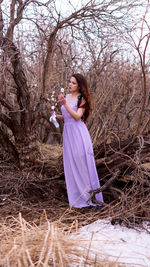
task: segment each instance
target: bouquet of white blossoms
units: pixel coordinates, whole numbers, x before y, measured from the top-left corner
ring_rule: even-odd
[[[59,128],[59,123],[57,121],[56,116],[56,112],[54,111],[57,104],[58,103],[54,104],[51,108],[54,112],[53,113],[50,117],[49,120],[51,122],[55,125],[56,128]],[[52,92],[51,100],[54,102],[56,101],[54,97],[54,95],[55,91]],[[61,93],[64,93],[64,88],[61,88]]]

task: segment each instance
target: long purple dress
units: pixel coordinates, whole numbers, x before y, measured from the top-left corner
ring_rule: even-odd
[[[61,107],[62,114],[64,118],[63,141],[63,156],[65,177],[68,195],[69,205],[74,207],[79,208],[90,206],[95,206],[97,205],[91,202],[88,205],[87,201],[89,197],[89,191],[100,187],[99,181],[95,164],[92,144],[90,135],[88,130],[85,124],[81,119],[77,121],[71,116],[64,106]],[[78,101],[77,97],[73,98],[70,98],[70,94],[66,94],[66,100],[67,104],[75,111],[77,111],[77,101]],[[103,202],[103,198],[102,193],[96,194],[96,199]]]

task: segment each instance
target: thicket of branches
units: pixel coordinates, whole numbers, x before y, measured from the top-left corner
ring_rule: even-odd
[[[49,100],[54,90],[56,98],[62,86],[67,94],[67,85],[70,75],[74,72],[81,72],[87,76],[91,89],[93,104],[93,110],[87,124],[92,138],[98,172],[103,187],[106,203],[117,200],[119,204],[114,207],[120,215],[122,212],[122,204],[127,212],[122,218],[128,217],[128,204],[131,200],[131,194],[135,202],[135,217],[148,217],[148,208],[150,196],[149,187],[149,157],[150,111],[149,107],[150,95],[150,82],[148,50],[150,35],[150,25],[147,19],[150,3],[136,0],[124,1],[111,0],[107,1],[90,1],[80,7],[70,6],[68,13],[64,13],[57,5],[56,1],[50,1],[14,0],[10,1],[0,0],[0,82],[1,86],[0,99],[0,129],[1,161],[7,160],[15,163],[18,167],[28,171],[35,170],[48,176],[63,175],[62,152],[62,123],[58,130],[49,122],[50,108],[54,103]],[[143,14],[140,19],[133,11],[138,10],[142,4]],[[96,192],[91,192],[91,196],[94,202]],[[142,201],[147,204],[140,209]],[[60,107],[56,105],[56,110],[60,112]]]

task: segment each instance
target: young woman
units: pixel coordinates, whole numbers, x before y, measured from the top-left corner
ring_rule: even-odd
[[[87,128],[85,124],[91,110],[91,103],[88,85],[85,77],[78,73],[72,75],[69,84],[69,89],[70,93],[65,96],[61,93],[58,97],[61,107],[62,115],[55,116],[59,119],[64,119],[63,140],[63,152],[64,170],[66,183],[69,202],[69,205],[73,207],[79,208],[91,206],[95,206],[97,205],[91,202],[87,203],[89,196],[89,191],[100,187],[99,181],[96,168],[95,163],[91,139]],[[103,198],[102,193],[96,194],[97,200],[103,202]]]

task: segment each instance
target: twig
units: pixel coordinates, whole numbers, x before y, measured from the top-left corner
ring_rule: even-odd
[[[101,205],[105,205],[105,204],[97,200],[95,196],[96,194],[104,191],[109,187],[110,187],[111,184],[117,179],[120,172],[118,169],[114,174],[112,178],[111,178],[100,188],[94,190],[90,190],[89,192],[90,196],[88,200],[87,201],[88,205],[91,200],[92,200],[93,203],[96,203]]]

